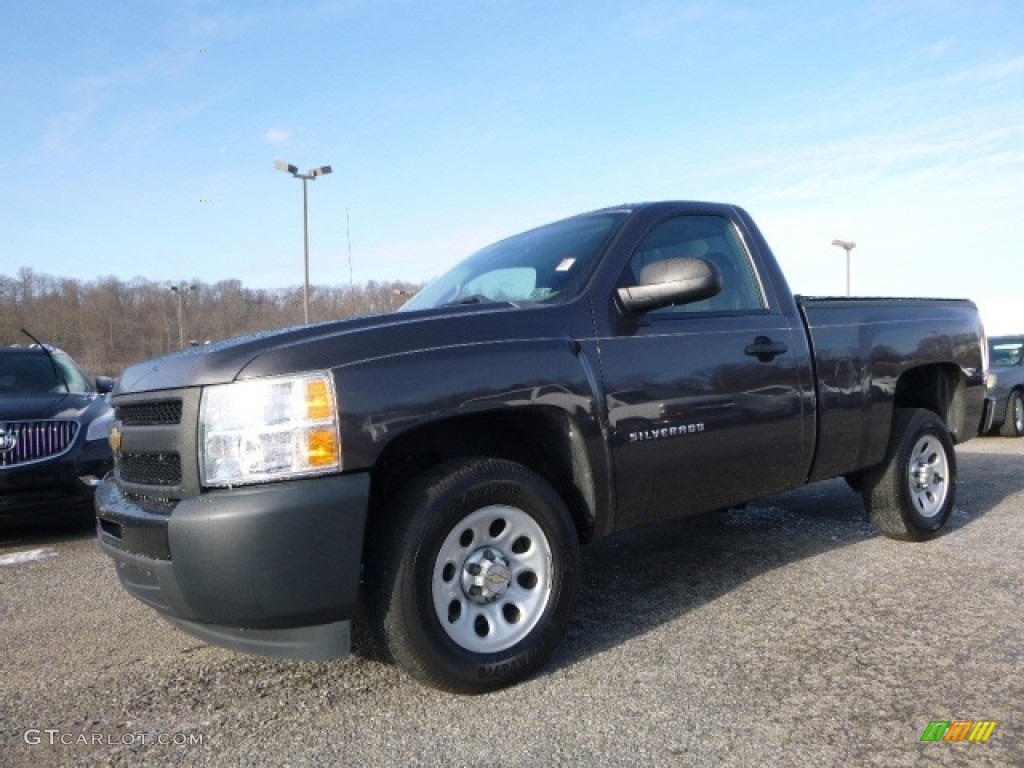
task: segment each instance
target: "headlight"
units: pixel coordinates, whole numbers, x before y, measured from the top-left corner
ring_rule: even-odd
[[[997,386],[998,380],[997,375],[994,373],[988,373],[986,379],[986,385],[988,389],[992,389]]]
[[[295,376],[268,378],[207,387],[202,394],[199,422],[200,479],[204,486],[225,486],[272,481],[341,470],[341,448],[332,381],[327,373],[318,372]]]

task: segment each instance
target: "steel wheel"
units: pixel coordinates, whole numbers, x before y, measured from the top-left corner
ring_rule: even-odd
[[[886,536],[898,539],[922,541],[932,538],[948,523],[953,511],[956,495],[956,459],[952,439],[944,422],[933,412],[923,409],[897,408],[894,412],[892,428],[885,457],[877,467],[863,472],[859,484],[870,518]]]
[[[365,584],[368,623],[387,654],[422,682],[460,693],[483,693],[516,683],[535,673],[548,660],[567,629],[579,584],[579,539],[566,503],[543,478],[524,466],[503,459],[468,458],[437,465],[409,482],[389,500],[369,538]]]
[[[432,590],[434,608],[438,619],[448,636],[462,648],[477,653],[494,653],[511,647],[528,635],[543,614],[550,598],[552,559],[551,548],[540,526],[525,512],[514,507],[496,505],[483,508],[471,514],[450,532],[441,546],[433,571]]]
[[[941,512],[948,492],[949,467],[944,447],[937,438],[929,434],[924,434],[918,439],[911,453],[907,478],[911,498],[919,514],[926,519],[933,519]]]

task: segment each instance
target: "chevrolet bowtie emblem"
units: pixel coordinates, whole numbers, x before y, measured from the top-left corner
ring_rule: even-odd
[[[122,433],[119,427],[115,425],[111,429],[108,440],[112,450],[116,453],[120,452],[122,444]]]

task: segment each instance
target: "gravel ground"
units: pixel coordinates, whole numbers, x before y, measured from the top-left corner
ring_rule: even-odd
[[[913,545],[884,539],[865,521],[861,501],[838,480],[769,498],[746,509],[637,532],[592,546],[584,552],[584,589],[569,635],[543,674],[513,689],[482,697],[458,697],[419,687],[394,667],[359,658],[333,663],[279,662],[211,648],[173,629],[119,588],[112,566],[88,531],[0,531],[0,766],[84,765],[323,766],[790,766],[1024,765],[1024,440],[984,438],[961,447],[959,502],[950,528],[934,542]],[[931,720],[993,720],[999,723],[986,743],[921,743],[920,738]]]

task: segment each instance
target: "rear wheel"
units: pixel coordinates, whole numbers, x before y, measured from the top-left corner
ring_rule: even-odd
[[[925,409],[896,409],[886,458],[876,471],[866,474],[862,490],[870,518],[886,536],[898,539],[920,541],[933,538],[948,521],[955,503],[956,479],[956,460],[952,440],[944,423],[937,415]]]
[[[1021,437],[1024,433],[1024,398],[1022,398],[1021,392],[1015,390],[1011,392],[1009,397],[1005,419],[1000,429],[1000,435],[1007,437]]]
[[[563,501],[543,479],[521,465],[497,459],[476,459],[445,464],[408,483],[385,508],[385,523],[377,533],[368,556],[367,611],[371,625],[391,656],[417,679],[436,687],[461,693],[482,693],[516,683],[536,672],[548,659],[565,632],[572,612],[579,583],[579,549],[575,530]]]

